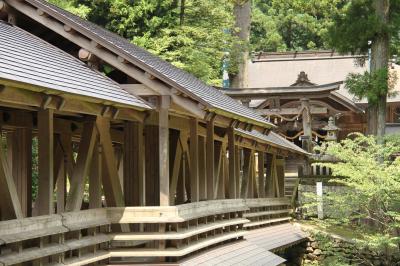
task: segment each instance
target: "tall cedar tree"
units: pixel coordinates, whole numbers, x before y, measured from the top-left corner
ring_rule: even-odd
[[[329,30],[330,40],[331,45],[336,48],[339,52],[346,53],[360,53],[367,54],[369,49],[371,49],[370,73],[366,73],[362,75],[350,75],[346,83],[353,94],[360,98],[367,98],[368,102],[368,133],[377,135],[379,141],[385,132],[386,108],[387,96],[389,92],[389,78],[388,63],[390,55],[390,43],[394,46],[398,44],[400,25],[400,2],[396,0],[351,0],[344,6],[339,14],[334,18],[334,22]]]

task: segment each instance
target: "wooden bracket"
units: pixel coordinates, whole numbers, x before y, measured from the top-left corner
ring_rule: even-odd
[[[53,97],[49,95],[45,95],[43,98],[41,105],[41,109],[47,109],[47,108],[51,102],[52,98]]]

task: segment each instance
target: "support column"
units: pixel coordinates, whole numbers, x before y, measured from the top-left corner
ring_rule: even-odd
[[[207,198],[207,180],[206,159],[206,141],[205,137],[200,136],[199,139],[199,196],[200,200],[206,200]]]
[[[24,217],[28,217],[32,215],[32,177],[32,128],[31,130],[32,122],[32,117],[27,113],[23,113],[25,117],[17,116],[23,119],[27,119],[30,121],[26,121],[30,124],[30,128],[17,128],[12,136],[13,136],[13,145],[9,148],[13,149],[12,154],[12,174],[16,185],[17,191]]]
[[[93,152],[90,174],[89,175],[89,209],[98,208],[102,208],[102,188],[101,190],[102,184],[102,146],[101,148],[99,137],[97,138]]]
[[[252,152],[250,149],[244,148],[243,151],[244,155],[243,170],[243,175],[241,189],[241,198],[247,198],[248,194],[249,186],[251,185],[250,181],[251,175],[251,162]]]
[[[261,198],[265,197],[265,166],[264,162],[265,162],[264,152],[260,151],[258,153],[258,185],[259,197]]]
[[[191,202],[198,202],[199,200],[199,170],[198,163],[199,159],[198,156],[199,152],[198,137],[198,120],[194,118],[193,117],[190,121],[190,148],[189,146],[190,154],[190,174],[191,186],[190,184],[191,190]]]
[[[273,155],[268,153],[266,155],[266,163],[267,167],[266,174],[266,187],[265,185],[266,193],[266,197],[274,197],[275,195],[275,191],[273,177]]]
[[[170,206],[169,183],[169,118],[168,111],[170,104],[170,96],[163,95],[158,97],[154,97],[151,99],[158,108],[157,112],[153,112],[147,121],[146,130],[146,146],[145,150],[146,154],[146,206]]]
[[[277,183],[278,187],[277,194],[278,197],[283,197],[284,195],[284,187],[285,169],[285,162],[283,158],[278,158],[280,159],[276,159],[276,165]]]
[[[304,132],[302,138],[302,148],[308,152],[312,152],[312,124],[311,122],[312,120],[311,116],[309,99],[305,98],[301,99],[301,106],[303,109],[302,116],[303,126],[303,130]]]
[[[53,159],[54,149],[54,137],[53,114],[53,110],[49,109],[44,110],[38,110],[38,168],[39,172],[38,185],[38,195],[36,201],[35,207],[38,215],[48,215],[53,213],[53,193],[54,183],[53,185],[54,177]]]
[[[229,161],[228,166],[229,164],[229,198],[233,199],[237,198],[236,191],[237,191],[236,184],[237,186],[236,177],[236,171],[237,165],[236,167],[237,160],[236,156],[235,143],[235,138],[234,129],[235,128],[231,127],[228,130],[228,143]]]
[[[215,175],[214,154],[214,118],[211,119],[211,120],[207,122],[207,126],[206,131],[207,129],[206,140],[206,150],[207,150],[206,154],[207,180],[207,199],[210,200],[214,199],[214,190],[215,178],[214,173]]]
[[[124,160],[123,167],[124,171],[123,175],[124,185],[123,187],[126,206],[143,206],[145,202],[144,194],[145,188],[144,169],[145,165],[144,156],[143,124],[139,122],[129,122],[125,122],[124,133]]]

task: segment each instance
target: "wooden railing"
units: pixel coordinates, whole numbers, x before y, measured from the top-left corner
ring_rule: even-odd
[[[89,210],[0,222],[0,265],[11,265],[29,262],[39,265],[84,265],[96,262],[106,262],[110,259],[126,262],[134,262],[144,258],[148,261],[162,257],[173,260],[213,245],[220,244],[242,238],[246,232],[245,228],[253,228],[282,221],[287,218],[287,212],[283,210],[288,206],[287,199],[236,199],[234,200],[214,200],[167,207],[135,207],[95,209]]]

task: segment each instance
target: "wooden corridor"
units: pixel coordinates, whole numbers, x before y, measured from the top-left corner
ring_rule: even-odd
[[[290,204],[284,196],[285,159],[290,155],[303,159],[308,156],[306,152],[272,132],[274,126],[262,117],[214,88],[124,39],[42,0],[0,0],[0,249],[0,265],[85,265],[90,264],[178,262],[208,248],[220,246],[240,240],[252,229],[289,222]],[[111,73],[102,73],[104,68],[112,69]]]

